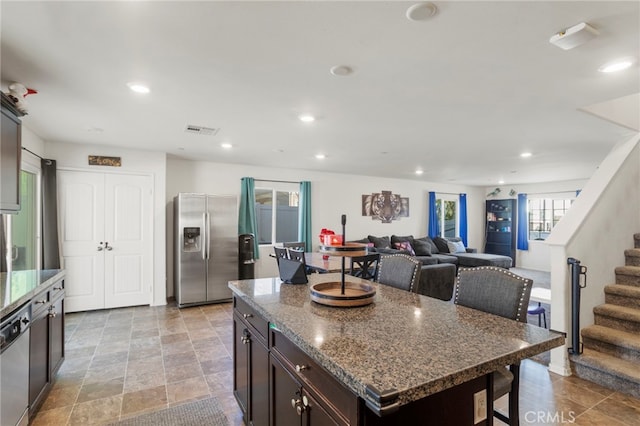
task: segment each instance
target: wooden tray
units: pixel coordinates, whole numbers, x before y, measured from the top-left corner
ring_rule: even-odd
[[[311,300],[317,303],[330,306],[345,307],[351,307],[364,306],[372,303],[376,292],[375,287],[369,284],[361,283],[345,282],[345,295],[341,294],[341,282],[327,282],[314,284],[310,288],[310,292]]]
[[[320,245],[319,252],[325,254],[333,256],[340,256],[347,257],[362,256],[367,254],[367,245],[359,243],[347,243],[344,245]]]

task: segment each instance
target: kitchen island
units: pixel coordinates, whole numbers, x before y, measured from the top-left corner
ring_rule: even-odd
[[[419,414],[426,420],[433,416],[433,424],[491,424],[491,396],[486,406],[474,407],[474,395],[485,390],[490,396],[492,384],[490,372],[563,344],[565,339],[561,334],[439,300],[377,284],[374,304],[356,308],[337,308],[320,305],[310,300],[308,285],[282,284],[279,278],[231,281],[229,285],[234,294],[234,346],[235,394],[245,414],[245,421],[257,424],[285,425],[292,421],[284,411],[287,404],[300,419],[301,424],[393,424]],[[340,274],[310,274],[309,285],[320,282],[340,281]],[[325,415],[330,421],[311,421],[314,406]],[[348,276],[347,281],[358,282],[364,281]],[[271,396],[263,401],[265,391]]]

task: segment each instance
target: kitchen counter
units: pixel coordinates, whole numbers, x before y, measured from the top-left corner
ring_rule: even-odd
[[[320,305],[310,300],[308,285],[283,284],[278,277],[252,280],[232,281],[228,284],[234,294],[246,302],[291,341],[365,402],[375,412],[384,411],[382,406],[391,403],[401,406],[485,375],[499,368],[561,345],[566,341],[561,334],[439,300],[378,284],[374,304],[357,308],[339,308]],[[340,274],[309,274],[309,284],[340,280]],[[364,280],[348,276],[346,281],[359,282]]]
[[[51,284],[61,279],[66,275],[64,269],[52,269],[50,270],[37,270],[15,271],[8,273],[4,272],[0,273],[0,318],[4,317],[31,299],[41,291]]]

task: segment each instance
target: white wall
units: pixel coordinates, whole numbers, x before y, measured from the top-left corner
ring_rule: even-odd
[[[517,194],[522,193],[527,194],[529,198],[575,198],[576,190],[582,189],[588,180],[584,179],[573,180],[532,184],[527,184],[498,186],[501,190],[499,195],[487,199],[517,198]],[[545,241],[541,241],[529,240],[529,247],[528,251],[516,250],[516,266],[518,267],[550,272],[550,249],[548,245]],[[485,187],[486,194],[492,192],[496,187]],[[511,190],[515,191],[516,195],[512,196],[507,196]]]
[[[154,216],[148,219],[153,220],[154,239],[153,248],[154,252],[153,257],[154,272],[153,281],[153,305],[161,305],[166,304],[166,241],[165,228],[166,154],[162,152],[143,151],[98,145],[58,143],[49,142],[45,143],[45,152],[43,156],[56,160],[58,169],[89,170],[99,169],[108,172],[141,173],[153,176],[154,188],[153,200],[154,206]],[[116,156],[122,158],[122,167],[115,168],[102,166],[88,166],[88,155]]]
[[[240,196],[240,177],[250,176],[256,179],[298,181],[306,180],[311,181],[312,203],[312,235],[317,236],[322,228],[329,228],[341,233],[340,219],[342,214],[347,214],[346,236],[348,240],[364,238],[369,234],[379,236],[395,234],[400,235],[412,234],[417,237],[426,235],[428,219],[428,192],[467,193],[468,215],[468,242],[470,247],[482,248],[484,233],[484,194],[482,189],[468,186],[439,184],[414,180],[389,179],[366,176],[357,176],[288,169],[278,169],[207,162],[195,162],[170,157],[167,162],[167,190],[166,194],[167,208],[167,257],[168,295],[173,294],[173,206],[173,197],[180,192],[201,192],[213,194],[232,194]],[[378,192],[387,189],[409,199],[410,216],[386,224],[361,215],[361,198],[363,194]],[[267,256],[273,249],[266,245],[261,251],[259,260],[256,266],[256,277],[273,276],[276,272],[274,260]]]

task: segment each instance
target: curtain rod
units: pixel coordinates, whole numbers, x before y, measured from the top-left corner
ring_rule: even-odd
[[[446,192],[432,191],[435,192],[437,194],[454,195],[458,196],[462,194],[466,194],[464,193],[450,193]]]
[[[24,150],[30,153],[38,158],[42,160],[47,161],[47,164],[50,165],[52,160],[44,158],[37,154],[25,147],[22,147],[22,150]]]
[[[284,183],[288,183],[299,184],[302,182],[298,181],[290,181],[280,180],[276,180],[260,179],[254,178],[254,181],[267,182]]]
[[[534,192],[530,192],[532,193],[526,192],[522,192],[522,194],[529,195],[551,194],[570,193],[574,193],[579,190],[566,190],[564,191],[552,191]]]

